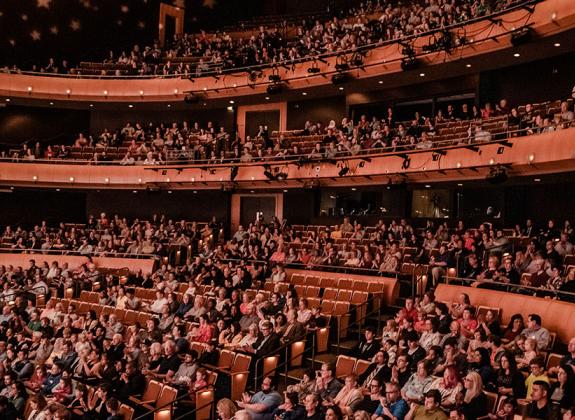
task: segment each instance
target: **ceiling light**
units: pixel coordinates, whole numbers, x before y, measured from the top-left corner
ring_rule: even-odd
[[[380,84],[382,84],[385,83],[381,80],[377,82]]]
[[[234,82],[233,87],[236,88],[237,86],[236,82],[235,84]]]
[[[456,166],[458,167],[456,168],[461,168],[462,165],[461,162],[457,162]]]
[[[139,91],[140,96],[143,96],[144,95],[144,91],[142,90]]]
[[[34,177],[33,175],[33,179],[32,177],[33,181],[37,181],[38,177],[35,175]]]
[[[345,90],[344,89],[344,87],[340,86],[339,89],[341,91]]]
[[[203,90],[206,91],[207,91],[207,87],[204,87]]]
[[[104,90],[103,93],[106,97],[108,95],[108,91],[106,90]]]
[[[427,184],[426,183],[425,188],[431,188],[431,185]]]
[[[52,102],[48,103],[52,106],[54,105],[54,102]]]
[[[234,100],[230,100],[229,102],[230,104],[234,104],[235,103]]]
[[[74,177],[70,177],[69,180],[70,182],[74,182],[75,180],[75,178]]]
[[[457,186],[461,187],[464,185],[462,183],[458,183]]]
[[[420,77],[424,77],[425,75],[425,73],[420,73],[419,75]]]
[[[92,104],[90,104],[89,107],[91,107],[91,108],[95,106]]]
[[[229,111],[233,111],[233,106],[228,106],[227,109]]]
[[[191,179],[191,182],[195,182],[195,178],[193,176]]]
[[[170,178],[167,178],[166,181],[168,184],[170,182]]]
[[[560,47],[561,45],[561,44],[557,42],[558,43],[554,43],[554,47]]]
[[[302,92],[302,95],[305,96],[307,95],[307,92]]]
[[[489,160],[489,164],[492,165],[494,164],[494,159],[493,158]]]
[[[32,92],[33,89],[32,86],[28,86],[27,89],[28,92]]]
[[[10,102],[12,100],[10,98],[6,98],[5,100],[6,102]]]
[[[540,178],[536,178],[535,177],[534,182],[539,182],[542,180]]]
[[[286,189],[284,189],[283,192],[286,193],[289,191]]]
[[[173,91],[176,96],[179,92],[179,90],[178,89],[174,89],[174,91]]]
[[[520,54],[519,53],[515,53],[513,56],[517,58],[518,57],[520,57]]]
[[[142,179],[140,178],[138,178],[138,183],[142,184],[140,183],[142,183]]]
[[[134,106],[131,104],[128,105],[129,108],[133,108]]]
[[[352,191],[356,191],[357,189],[354,187],[351,188]]]
[[[69,95],[71,92],[70,88],[69,90],[68,88],[66,91],[66,95],[67,93]]]
[[[530,154],[528,157],[528,161],[531,162],[533,162],[535,158],[534,154]]]
[[[265,100],[269,100],[270,98],[271,97],[267,96],[266,95]]]
[[[110,181],[110,180],[107,176],[105,179],[105,183],[109,183]]]
[[[471,68],[471,64],[466,64],[467,69],[468,68]]]
[[[171,108],[171,104],[168,104],[167,107],[170,108]]]

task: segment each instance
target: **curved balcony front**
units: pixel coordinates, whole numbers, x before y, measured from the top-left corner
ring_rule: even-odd
[[[131,78],[67,76],[18,73],[0,73],[0,95],[29,100],[52,100],[90,102],[170,102],[182,100],[187,92],[196,92],[210,99],[239,98],[257,95],[266,95],[270,75],[277,74],[285,84],[285,89],[291,91],[332,85],[330,76],[336,73],[337,55],[332,55],[315,63],[321,72],[312,74],[307,72],[314,57],[295,63],[288,63],[284,66],[262,69],[254,80],[249,79],[250,69],[238,69],[233,72],[190,80],[179,76]],[[541,2],[532,2],[528,6],[516,7],[500,14],[465,23],[450,29],[454,36],[465,36],[466,43],[450,51],[423,52],[423,47],[429,44],[432,33],[422,34],[403,40],[413,45],[427,78],[445,78],[452,72],[469,72],[542,57],[552,49],[552,41],[561,37],[562,48],[567,50],[575,37],[570,36],[575,28],[575,2],[568,0],[546,0]],[[349,71],[351,80],[362,80],[382,76],[399,76],[402,72],[403,48],[399,40],[362,48],[365,53],[362,65]],[[519,47],[520,57],[515,57],[511,54],[496,55],[512,48],[511,33],[525,26],[529,26],[535,34],[533,44]],[[450,68],[449,63],[464,63],[475,62],[472,69],[461,66]],[[421,70],[404,72],[406,78],[419,74]],[[539,49],[535,44],[545,46]],[[486,60],[488,54],[492,59]]]

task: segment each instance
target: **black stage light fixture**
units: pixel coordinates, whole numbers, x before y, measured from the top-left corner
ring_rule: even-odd
[[[349,171],[349,167],[346,165],[348,164],[344,164],[341,168],[338,173],[338,176],[341,177],[345,176]]]
[[[401,63],[401,67],[403,71],[407,71],[414,70],[419,67],[419,61],[414,57],[407,57],[402,59]]]
[[[239,169],[238,168],[237,166],[233,166],[230,171],[230,180],[233,181],[234,181],[238,174]]]
[[[277,83],[281,81],[281,76],[277,74],[273,74],[269,75],[269,81],[272,82]]]
[[[283,181],[287,179],[288,178],[288,174],[284,172],[280,172],[274,177],[279,181]]]
[[[487,182],[491,183],[492,184],[499,184],[504,183],[507,181],[508,177],[507,169],[505,167],[501,166],[496,166],[498,167],[491,168],[489,173],[486,177]]]
[[[271,170],[271,166],[269,165],[264,165],[264,176],[270,180],[275,180],[275,177]]]
[[[347,82],[349,78],[348,73],[337,73],[333,75],[331,79],[332,83],[335,85],[343,84]]]
[[[272,83],[274,84],[269,84],[266,89],[268,94],[276,94],[281,93],[282,89],[282,84],[278,83]]]
[[[511,38],[511,42],[513,46],[517,47],[517,46],[525,44],[531,41],[533,32],[531,28],[529,27],[524,27],[522,28],[517,30],[512,33]]]
[[[335,69],[340,72],[349,70],[350,68],[349,64],[347,63],[339,63],[335,65]]]
[[[191,93],[186,95],[185,94],[184,101],[187,104],[195,104],[199,102],[201,98],[199,97],[201,96]]]
[[[317,67],[311,67],[307,69],[307,72],[310,74],[316,74],[320,72],[320,69]]]

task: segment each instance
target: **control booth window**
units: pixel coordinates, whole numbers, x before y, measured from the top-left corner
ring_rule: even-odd
[[[448,218],[453,216],[450,212],[451,195],[449,190],[439,189],[419,189],[413,191],[412,200],[412,212],[411,216],[415,218]]]

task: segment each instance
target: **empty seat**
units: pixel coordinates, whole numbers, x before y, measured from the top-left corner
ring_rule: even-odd
[[[336,361],[336,370],[335,374],[337,378],[342,378],[353,373],[354,371],[357,359],[349,356],[339,355]]]

